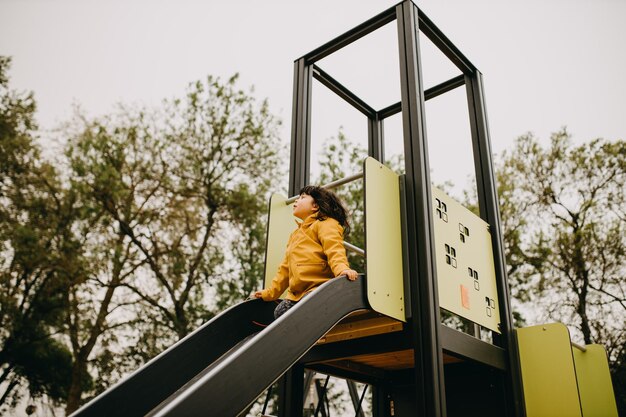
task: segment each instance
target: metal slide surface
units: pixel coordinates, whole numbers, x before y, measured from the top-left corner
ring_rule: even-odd
[[[224,311],[150,361],[132,374],[97,397],[72,414],[72,417],[109,417],[114,416],[137,417],[146,415],[192,380],[205,369],[218,362],[228,352],[248,337],[263,328],[253,322],[269,324],[273,319],[273,310],[276,304],[264,302],[260,300],[249,300],[236,305]]]
[[[368,308],[364,279],[361,275],[356,281],[352,282],[343,277],[332,279],[304,298],[289,311],[262,331],[250,338],[236,349],[232,350],[216,365],[189,384],[168,402],[159,406],[151,416],[160,417],[212,416],[219,417],[238,415],[312,347],[329,330],[344,317],[354,311]]]

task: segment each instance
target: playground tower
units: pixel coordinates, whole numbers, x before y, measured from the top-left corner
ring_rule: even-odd
[[[368,155],[379,161],[385,161],[383,127],[386,118],[401,112],[403,129],[405,174],[401,177],[405,266],[406,322],[400,335],[392,333],[374,340],[360,340],[361,344],[393,350],[393,343],[398,344],[396,352],[406,351],[405,346],[411,346],[413,368],[403,370],[389,379],[403,382],[373,384],[378,402],[393,397],[396,410],[412,410],[408,415],[433,416],[457,415],[452,409],[463,408],[467,413],[479,412],[483,415],[522,415],[523,405],[506,275],[502,238],[484,94],[482,74],[411,0],[400,3],[296,60],[295,64],[289,193],[294,196],[301,187],[309,183],[311,136],[311,102],[313,79],[318,81],[366,116],[368,125]],[[473,153],[480,217],[488,227],[489,245],[484,248],[492,251],[493,277],[486,276],[480,280],[492,278],[496,289],[491,305],[470,305],[470,309],[484,311],[495,306],[500,320],[491,344],[481,340],[479,325],[475,324],[475,335],[470,335],[448,328],[441,323],[439,289],[444,272],[436,258],[445,258],[445,245],[437,245],[437,210],[433,208],[443,199],[435,197],[430,177],[428,146],[428,132],[425,121],[425,102],[459,88],[465,89],[470,120]],[[391,22],[397,26],[401,101],[380,109],[375,109],[316,65],[317,62]],[[419,46],[420,37],[427,37],[458,70],[459,75],[426,90],[422,81],[422,57]],[[298,415],[300,391],[292,385],[283,385],[281,415]],[[302,376],[302,368],[294,367],[284,381],[298,381]],[[455,213],[442,213],[456,219],[468,216],[460,210]],[[450,290],[461,300],[460,290],[455,287]],[[355,349],[352,344],[346,343],[346,352]],[[465,249],[455,244],[455,252]],[[368,265],[371,250],[366,249]],[[340,357],[339,348],[335,347],[335,355]],[[381,409],[390,405],[378,404]],[[351,372],[343,372],[348,378]]]

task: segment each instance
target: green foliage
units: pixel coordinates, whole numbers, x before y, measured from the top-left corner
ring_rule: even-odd
[[[235,76],[225,82],[212,77],[192,84],[184,98],[165,101],[160,108],[151,110],[122,107],[118,113],[90,121],[78,113],[67,127],[68,144],[66,151],[72,188],[77,193],[85,227],[85,244],[91,247],[91,267],[84,285],[75,287],[71,293],[76,309],[68,329],[73,336],[75,356],[84,361],[91,353],[96,354],[95,367],[105,378],[115,370],[105,359],[115,359],[113,352],[122,350],[117,363],[122,368],[140,365],[230,304],[240,301],[257,288],[262,277],[265,236],[265,214],[269,188],[279,175],[277,121],[270,113],[266,102],[259,103],[247,93],[237,88]],[[107,386],[99,383],[89,397]],[[78,404],[68,404],[68,412]],[[96,338],[100,348],[94,352]],[[117,332],[104,334],[109,328]],[[113,316],[106,313],[117,309]]]
[[[550,145],[544,149],[531,134],[520,137],[511,151],[504,153],[497,171],[509,278],[513,295],[521,304],[520,309],[535,322],[560,321],[574,329],[573,338],[582,338],[585,344],[598,343],[606,346],[613,375],[623,375],[623,359],[626,346],[626,327],[624,319],[626,315],[626,221],[626,142],[619,140],[611,142],[601,139],[596,139],[578,146],[572,144],[569,133],[564,129],[552,135]]]
[[[268,106],[237,87],[237,75],[226,81],[211,77],[191,85],[185,97],[166,101],[156,110],[121,107],[119,112],[91,120],[77,113],[62,133],[68,138],[64,160],[55,166],[43,160],[34,137],[37,128],[33,121],[35,103],[32,94],[19,94],[7,89],[9,59],[0,57],[0,202],[0,284],[0,378],[4,391],[0,393],[0,407],[7,409],[16,404],[26,383],[32,397],[42,396],[65,403],[68,413],[205,321],[218,311],[248,295],[262,280],[266,204],[270,188],[276,188],[276,178],[280,178],[278,122],[270,113]]]
[[[29,382],[29,392],[35,397],[45,395],[58,401],[66,398],[71,378],[70,374],[72,359],[71,354],[63,344],[42,334],[41,339],[33,338],[30,343],[22,345],[15,353],[16,372],[24,376]],[[88,379],[86,383],[92,383]]]
[[[59,185],[54,168],[41,160],[40,151],[34,136],[34,118],[35,104],[32,94],[17,93],[9,88],[7,76],[10,59],[0,56],[0,359],[0,383],[4,383],[0,398],[0,408],[13,406],[20,395],[19,388],[26,384],[32,396],[46,395],[53,400],[61,400],[69,386],[69,350],[53,338],[52,333],[61,326],[66,305],[64,294],[73,270],[81,266],[76,251],[76,243],[68,234],[72,219],[66,195]]]
[[[598,314],[595,319],[602,320],[612,316],[612,310],[623,313],[625,308],[620,294],[624,293],[623,278],[625,271],[624,244],[624,213],[626,209],[624,195],[626,145],[623,141],[609,142],[597,139],[577,147],[572,146],[568,133],[564,130],[553,135],[549,149],[543,149],[534,137],[527,135],[519,138],[512,152],[506,153],[498,170],[499,194],[504,225],[509,269],[515,296],[524,301],[556,289],[560,295],[567,295],[563,306],[548,312],[555,318],[578,317],[577,325],[587,343],[598,338],[605,339],[602,327],[591,328],[585,314],[589,305],[610,315]]]
[[[8,174],[13,173],[18,174],[23,173],[26,168],[38,155],[33,143],[32,132],[37,128],[33,117],[36,107],[32,93],[19,93],[10,89],[8,83],[9,79],[8,72],[12,59],[0,55],[0,153],[2,160],[0,167],[0,188],[0,197],[4,194],[3,188],[10,185]]]

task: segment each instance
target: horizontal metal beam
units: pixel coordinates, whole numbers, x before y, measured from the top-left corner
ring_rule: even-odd
[[[346,378],[368,384],[373,380],[383,381],[387,379],[385,370],[345,359],[331,362],[311,365],[310,369],[314,370],[317,372],[342,378]]]
[[[507,371],[506,351],[503,349],[469,335],[453,329],[444,325],[440,325],[441,346],[444,351],[458,357],[458,356],[488,365],[495,368]]]
[[[396,18],[396,8],[394,6],[368,20],[336,38],[317,48],[304,56],[308,65],[316,62],[338,50],[363,37],[390,22]]]
[[[461,86],[465,85],[465,77],[462,73],[458,76],[453,78],[439,84],[428,89],[424,91],[424,97],[426,101],[436,97]]]
[[[315,372],[333,376],[339,378],[356,381],[370,385],[377,385],[389,380],[387,373],[381,370],[373,374],[368,374],[358,373],[352,370],[347,370],[349,369],[335,367],[329,364],[319,363],[321,364],[314,364],[306,368]]]
[[[376,114],[376,111],[364,101],[357,96],[327,73],[314,64],[313,69],[313,77],[343,99],[349,104],[369,118],[374,118]]]
[[[461,86],[465,85],[465,76],[461,73],[460,75],[439,84],[428,89],[424,92],[425,101],[436,97]],[[400,101],[378,111],[377,114],[378,118],[382,120],[386,118],[401,112],[402,110]]]
[[[378,111],[378,116],[380,120],[382,120],[386,118],[401,112],[402,111],[401,102],[397,102],[397,103],[391,105]]]
[[[448,38],[443,33],[429,18],[418,9],[418,28],[427,38],[431,40],[436,47],[455,65],[465,74],[471,74],[475,72],[476,68]]]
[[[359,179],[363,177],[363,173],[361,172],[343,178],[321,186],[322,188],[326,188],[330,189],[338,187],[342,185]],[[292,196],[285,201],[286,205],[293,203],[299,196]]]
[[[574,342],[571,342],[571,346],[583,352],[586,352],[587,350],[588,349],[584,346],[578,344]]]

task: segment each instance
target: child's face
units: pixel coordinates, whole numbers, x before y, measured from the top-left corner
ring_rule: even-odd
[[[312,214],[318,211],[318,207],[313,198],[309,195],[305,194],[301,194],[295,202],[293,208],[293,215],[303,220]]]

